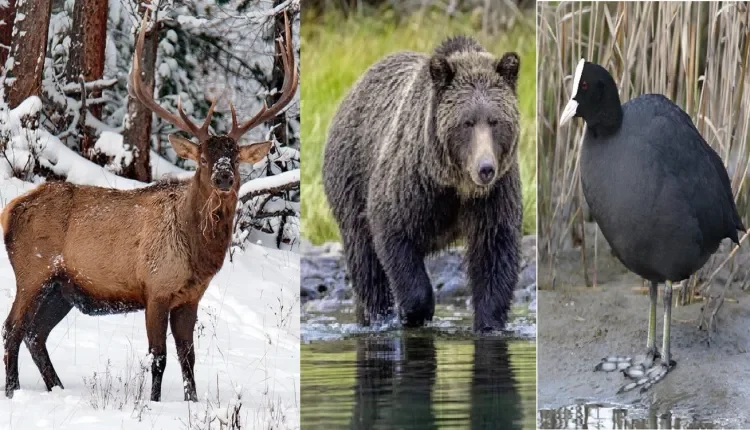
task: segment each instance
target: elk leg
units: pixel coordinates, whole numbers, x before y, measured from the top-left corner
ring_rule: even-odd
[[[41,374],[48,391],[57,386],[64,388],[51,362],[46,344],[49,334],[72,309],[72,305],[64,299],[59,289],[59,284],[53,284],[44,287],[46,292],[42,296],[39,309],[32,321],[30,321],[24,337],[25,343],[30,352],[33,359]]]
[[[11,319],[13,313],[11,310],[11,314],[5,322],[3,334],[4,340],[4,361],[6,373],[6,388],[5,386],[6,397],[12,398],[15,390],[20,388],[18,376],[18,356],[21,342],[23,338],[23,329],[22,324]]]
[[[191,401],[198,402],[194,377],[195,353],[193,337],[197,314],[198,303],[190,303],[178,307],[172,310],[170,314],[170,321],[172,333],[174,338],[183,376],[185,401]]]
[[[152,301],[147,304],[146,309],[146,321],[147,335],[149,343],[149,352],[153,355],[152,368],[152,376],[151,401],[160,401],[161,395],[161,388],[163,375],[166,364],[166,335],[168,322],[169,308],[167,303],[156,301]]]
[[[5,342],[4,349],[4,361],[6,369],[6,397],[12,398],[15,390],[20,388],[18,373],[18,356],[21,343],[23,339],[29,322],[37,312],[40,302],[37,298],[39,294],[37,288],[29,288],[29,289],[18,287],[18,291],[9,315],[4,324],[3,331],[3,337]],[[23,293],[37,290],[36,294]]]

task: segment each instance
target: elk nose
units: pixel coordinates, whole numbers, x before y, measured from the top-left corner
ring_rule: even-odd
[[[495,174],[495,170],[494,166],[492,162],[487,160],[485,160],[480,162],[479,167],[478,176],[481,182],[485,185],[490,183],[494,178]]]
[[[218,172],[213,179],[214,185],[222,191],[226,191],[230,189],[233,184],[234,180],[232,172]]]

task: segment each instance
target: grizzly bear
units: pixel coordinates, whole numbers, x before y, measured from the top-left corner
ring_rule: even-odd
[[[474,310],[474,329],[480,331],[497,330],[504,326],[519,276],[522,215],[521,188],[518,163],[519,118],[516,85],[520,62],[517,53],[506,53],[498,60],[472,38],[460,36],[443,41],[430,56],[414,52],[400,52],[387,57],[370,67],[343,99],[330,127],[324,154],[323,178],[325,191],[342,236],[347,265],[354,288],[359,323],[367,325],[391,314],[394,303],[401,321],[405,326],[421,326],[432,319],[435,307],[433,291],[423,259],[462,238],[466,247],[465,261]]]

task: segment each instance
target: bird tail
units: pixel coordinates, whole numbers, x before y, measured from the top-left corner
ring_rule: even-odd
[[[731,233],[731,239],[735,244],[739,245],[739,239],[736,231],[740,231],[744,233],[747,231],[736,209],[733,212],[733,221],[734,227]]]

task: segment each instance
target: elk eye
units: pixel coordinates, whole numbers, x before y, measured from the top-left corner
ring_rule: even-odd
[[[200,161],[202,165],[207,165],[207,159],[204,157],[202,155]]]

